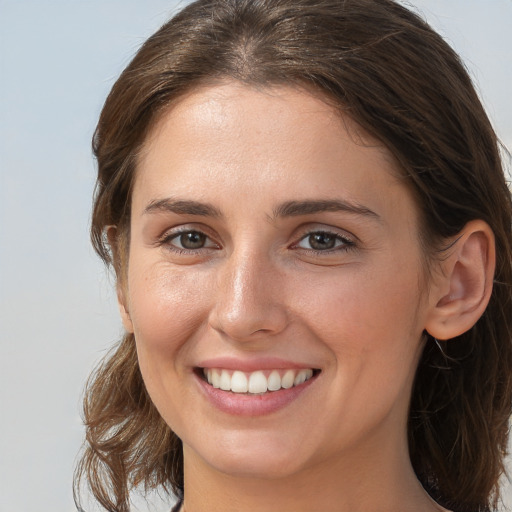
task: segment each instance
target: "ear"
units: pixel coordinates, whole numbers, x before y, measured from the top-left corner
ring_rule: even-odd
[[[118,305],[123,325],[125,329],[128,333],[133,333],[134,331],[133,325],[129,311],[127,305],[124,291],[119,283],[117,286],[117,295]]]
[[[118,246],[118,235],[116,226],[112,225],[107,227],[106,231],[108,240],[112,254],[115,270],[116,268],[116,280],[117,278],[116,290],[118,305],[123,325],[126,331],[130,333],[134,333],[133,324],[129,312],[127,300],[127,285],[121,274],[122,270],[122,264],[120,261],[120,256]]]
[[[481,220],[475,220],[468,223],[461,232],[455,237],[453,245],[446,251],[447,256],[439,262],[440,268],[436,276],[432,278],[430,293],[430,308],[427,316],[425,328],[430,335],[438,339],[445,340],[455,337],[469,330],[480,318],[488,304],[492,291],[495,263],[495,244],[494,235],[488,224]]]

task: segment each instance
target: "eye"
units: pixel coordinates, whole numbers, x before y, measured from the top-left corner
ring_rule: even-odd
[[[301,239],[295,246],[306,250],[323,251],[327,251],[339,249],[347,249],[355,244],[353,241],[338,234],[325,231],[316,231],[308,234]]]
[[[188,232],[184,232],[180,234],[175,236],[172,240],[174,244],[181,249],[190,249],[192,250],[202,248],[204,247],[207,239],[206,235],[202,233],[195,231],[190,231]]]
[[[170,233],[161,240],[161,245],[168,245],[173,250],[181,252],[194,251],[211,248],[216,248],[217,246],[206,234],[200,231],[188,229],[179,232]]]

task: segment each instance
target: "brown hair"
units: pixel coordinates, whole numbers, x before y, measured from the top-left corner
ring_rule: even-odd
[[[456,235],[470,219],[484,219],[495,233],[497,261],[493,293],[484,315],[470,331],[446,343],[428,339],[417,372],[411,402],[408,425],[410,456],[419,480],[441,505],[459,510],[487,511],[496,506],[499,498],[498,480],[503,473],[512,400],[512,201],[504,177],[497,139],[464,67],[452,49],[420,17],[391,0],[199,0],[191,4],[148,39],[115,84],[106,101],[94,136],[93,147],[98,163],[98,176],[92,222],[92,238],[95,249],[107,263],[113,263],[119,280],[127,267],[121,256],[127,252],[131,194],[138,153],[158,115],[185,92],[206,81],[228,78],[251,84],[303,84],[328,98],[391,151],[415,194],[422,215],[421,238],[429,259],[435,258],[444,239]],[[157,414],[147,393],[138,366],[133,335],[127,335],[91,376],[85,396],[86,447],[76,475],[76,489],[84,475],[97,500],[109,511],[129,511],[129,489],[140,484],[149,489],[160,486],[179,495],[184,491],[181,443]],[[117,237],[111,249],[104,236],[107,226],[116,226]]]

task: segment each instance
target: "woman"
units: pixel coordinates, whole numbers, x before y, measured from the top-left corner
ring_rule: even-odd
[[[120,309],[127,335],[93,375],[84,400],[88,442],[76,477],[85,476],[97,500],[106,510],[128,511],[129,490],[140,485],[170,490],[180,499],[176,511],[486,511],[497,507],[511,408],[512,210],[495,135],[459,58],[422,20],[392,0],[199,0],[187,7],[146,42],[114,86],[104,106],[93,141],[99,169],[92,225],[93,244],[101,257],[115,268]]]

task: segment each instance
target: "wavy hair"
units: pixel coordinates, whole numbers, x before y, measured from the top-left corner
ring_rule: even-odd
[[[419,480],[440,504],[461,511],[488,511],[496,508],[499,498],[499,480],[504,471],[512,393],[512,215],[511,196],[505,180],[498,141],[465,68],[452,48],[419,16],[392,0],[199,0],[187,6],[147,40],[113,86],[102,111],[92,143],[98,166],[91,233],[94,247],[105,263],[113,265],[121,284],[127,267],[131,193],[139,152],[149,131],[164,110],[193,87],[227,78],[258,86],[293,84],[316,91],[382,143],[396,158],[415,196],[421,215],[421,241],[428,261],[434,260],[444,240],[457,234],[469,220],[482,219],[489,224],[495,234],[497,261],[493,291],[486,312],[471,330],[447,342],[428,339],[417,370],[408,418],[408,435],[411,460]],[[138,366],[134,337],[128,333],[100,365],[88,381],[84,403],[86,443],[75,477],[77,500],[81,480],[86,479],[97,501],[108,511],[128,512],[130,490],[140,485],[149,490],[161,486],[179,496],[183,494],[183,464],[180,440],[160,418],[148,395]],[[106,231],[111,225],[117,228],[109,246]]]

